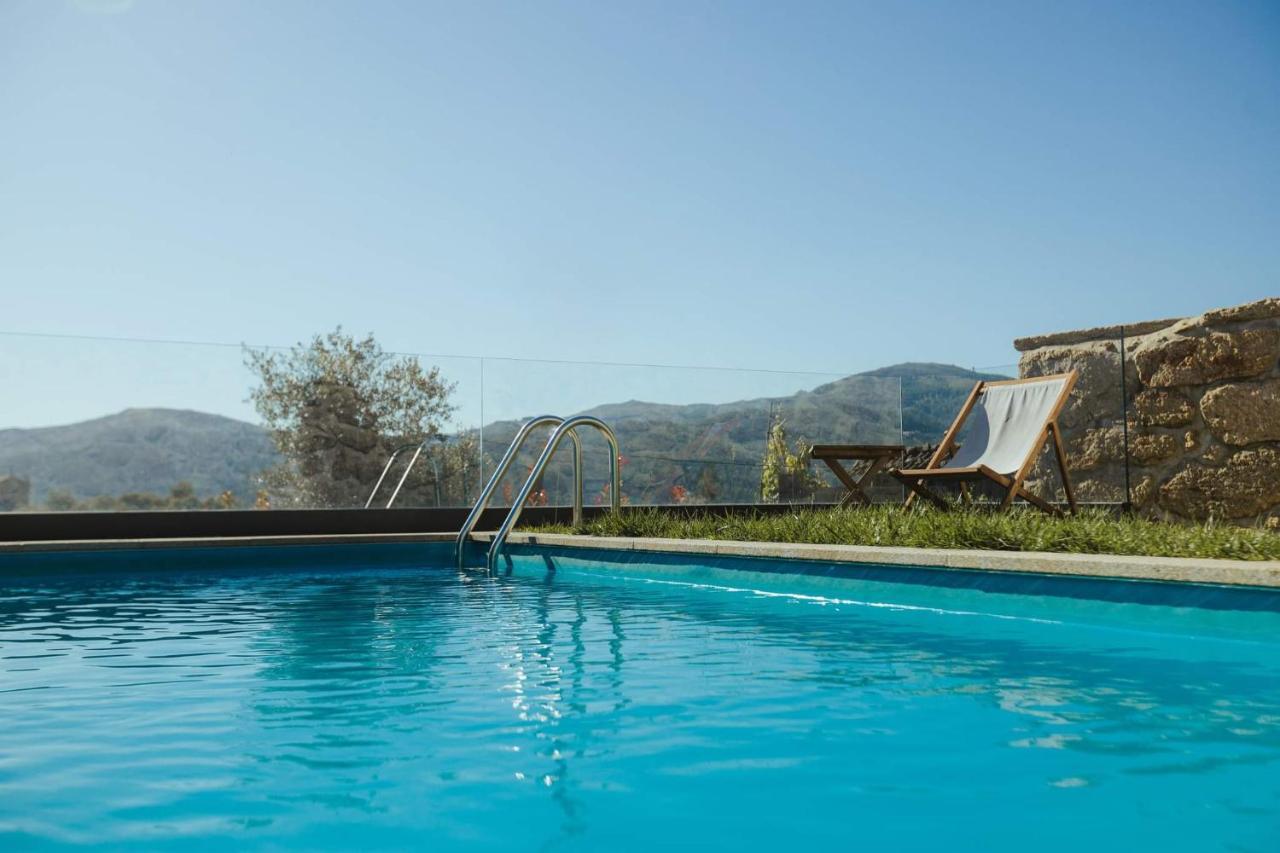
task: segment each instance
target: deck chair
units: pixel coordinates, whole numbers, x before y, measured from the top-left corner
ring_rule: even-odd
[[[917,495],[944,509],[949,504],[929,486],[934,483],[958,483],[964,500],[969,502],[968,484],[975,482],[993,482],[1005,491],[1000,508],[1005,510],[1019,497],[1048,513],[1061,514],[1059,509],[1026,490],[1023,485],[1047,440],[1052,439],[1066,497],[1072,513],[1077,509],[1068,473],[1058,417],[1076,381],[1078,373],[1072,372],[1024,379],[977,383],[925,469],[893,469],[888,472],[911,490],[905,502],[908,507]],[[971,433],[958,448],[955,441],[964,423],[971,420]]]

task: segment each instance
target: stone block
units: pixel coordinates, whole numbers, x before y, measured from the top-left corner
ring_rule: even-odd
[[[1162,508],[1186,518],[1201,519],[1211,516],[1232,519],[1255,517],[1280,504],[1280,449],[1264,447],[1236,452],[1221,467],[1209,467],[1193,463],[1179,471],[1160,488],[1159,502]]]
[[[1160,433],[1158,434],[1149,434],[1131,435],[1129,447],[1131,460],[1138,465],[1150,465],[1175,457],[1180,451],[1180,441],[1172,435]]]
[[[1255,377],[1271,371],[1280,359],[1280,328],[1250,328],[1231,333],[1216,332],[1194,335],[1161,333],[1144,340],[1133,354],[1140,380],[1147,386],[1159,388],[1206,384],[1217,381]]]
[[[1227,444],[1239,446],[1268,441],[1280,441],[1280,378],[1261,382],[1228,384],[1211,389],[1201,398],[1200,409],[1213,435]]]
[[[1101,428],[1084,430],[1078,435],[1067,440],[1067,463],[1070,471],[1086,471],[1109,463],[1123,462],[1124,458],[1123,432],[1119,425]]]
[[[1208,326],[1216,326],[1233,323],[1269,319],[1280,319],[1280,297],[1270,297],[1254,302],[1205,312],[1200,319],[1201,324]]]
[[[1158,389],[1145,389],[1134,396],[1130,402],[1130,406],[1137,424],[1144,426],[1160,426],[1167,427],[1184,426],[1190,424],[1195,414],[1195,408],[1185,396],[1177,391]]]
[[[1139,482],[1132,486],[1132,501],[1135,506],[1141,508],[1149,504],[1157,494],[1157,483],[1154,477],[1148,476],[1144,476]]]

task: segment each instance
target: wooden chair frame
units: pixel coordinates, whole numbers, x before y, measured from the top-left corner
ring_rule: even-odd
[[[963,503],[972,503],[967,484],[973,482],[993,482],[1006,491],[999,509],[1008,509],[1016,498],[1020,498],[1049,514],[1062,515],[1061,510],[1025,489],[1024,484],[1047,441],[1051,438],[1070,512],[1075,513],[1076,504],[1066,463],[1066,456],[1058,420],[1079,375],[1074,370],[1067,373],[1012,380],[976,383],[925,469],[894,469],[887,472],[911,490],[904,504],[909,508],[918,495],[941,509],[949,509],[951,504],[925,484],[929,481],[954,482],[959,483]],[[1066,379],[1065,384],[1038,437],[1023,463],[1012,477],[999,473],[984,465],[966,468],[941,468],[942,464],[952,453],[957,435],[982,394],[987,388],[1036,382],[1057,378]]]

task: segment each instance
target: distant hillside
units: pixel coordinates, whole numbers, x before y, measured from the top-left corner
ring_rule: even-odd
[[[998,380],[1011,378],[1003,375],[977,372],[952,365],[933,363],[905,363],[869,371],[860,376],[895,378],[901,381],[902,395],[904,442],[909,445],[937,442],[954,419],[974,383],[980,380]]]
[[[264,428],[225,417],[188,410],[156,409],[128,409],[117,414],[74,424],[41,428],[0,430],[0,474],[15,474],[31,480],[32,503],[42,503],[50,490],[68,490],[80,498],[136,492],[166,493],[177,481],[190,480],[199,496],[208,497],[229,490],[244,498],[253,494],[249,477],[276,462],[276,453]]]
[[[633,503],[668,502],[673,486],[684,488],[697,498],[709,501],[749,502],[758,498],[761,459],[771,415],[783,417],[790,442],[802,439],[811,443],[898,443],[900,436],[907,445],[938,441],[977,379],[1003,378],[944,364],[908,363],[854,375],[794,395],[753,399],[721,404],[670,405],[632,401],[598,406],[585,412],[606,420],[616,431],[625,459],[624,488]],[[517,431],[519,422],[508,421],[485,425],[485,442],[490,469]],[[588,489],[598,490],[608,474],[598,451],[586,455]],[[553,468],[545,483],[557,496],[565,496],[570,469],[565,461]]]
[[[602,404],[588,411],[615,426],[627,464],[624,473],[625,492],[634,503],[670,501],[672,486],[684,488],[698,500],[753,502],[758,496],[761,461],[771,414],[783,417],[790,441],[829,443],[896,443],[899,439],[898,383],[902,383],[901,434],[907,445],[938,441],[976,379],[997,377],[943,364],[901,364],[843,378],[793,395],[711,404],[674,405],[635,401]],[[278,461],[268,435],[263,428],[229,418],[192,411],[161,409],[130,409],[114,415],[65,426],[0,430],[0,475],[10,473],[31,479],[33,505],[43,503],[50,490],[68,490],[81,499],[132,492],[166,493],[178,481],[189,480],[201,498],[229,490],[244,500],[252,496],[251,477]],[[490,471],[520,425],[516,420],[485,425],[486,469]],[[606,480],[607,455],[594,446],[585,458],[588,489],[597,492]],[[559,499],[569,497],[567,456],[551,469],[545,483]]]

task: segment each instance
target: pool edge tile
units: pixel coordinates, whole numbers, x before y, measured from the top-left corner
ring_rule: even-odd
[[[631,537],[596,537],[565,534],[512,533],[509,543],[558,547],[782,559],[1037,574],[1271,588],[1280,588],[1280,561],[1253,561],[1216,559],[948,549],[932,549],[874,546],[742,542],[722,540],[690,540]]]

